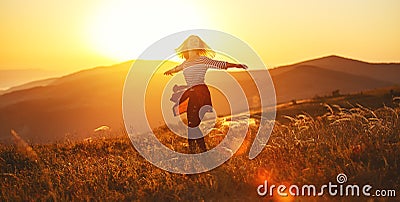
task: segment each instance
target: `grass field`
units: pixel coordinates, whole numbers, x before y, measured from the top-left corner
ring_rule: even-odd
[[[259,197],[256,188],[266,180],[270,183],[287,185],[294,184],[298,185],[309,184],[320,186],[329,182],[336,182],[336,176],[340,173],[345,173],[348,178],[347,184],[369,184],[375,189],[391,189],[400,194],[400,157],[400,108],[398,104],[388,106],[367,108],[356,104],[349,107],[342,107],[332,104],[321,104],[320,99],[309,103],[278,109],[278,117],[268,144],[261,154],[252,160],[248,159],[248,148],[257,130],[258,119],[249,128],[245,142],[236,154],[221,166],[208,172],[194,175],[173,174],[162,170],[150,164],[135,151],[127,135],[121,134],[112,134],[120,137],[98,137],[78,142],[69,142],[47,145],[32,145],[33,150],[29,150],[29,146],[0,145],[0,201],[24,200],[56,200],[67,201],[100,199],[107,200],[134,200],[147,201],[154,200],[169,201],[182,200],[186,201],[275,200],[289,201],[298,199],[315,201],[325,199],[356,200],[356,197],[329,197],[327,193],[321,197],[298,198],[273,196]],[[187,151],[187,144],[184,138],[178,138],[164,127],[157,129],[156,134],[165,145],[181,152]],[[224,136],[216,136],[216,131],[223,133],[228,129],[219,119],[214,130],[205,138],[209,148],[215,147]],[[400,200],[399,196],[396,198],[379,198],[379,200]],[[323,100],[330,103],[333,99]],[[352,97],[347,97],[346,104]]]

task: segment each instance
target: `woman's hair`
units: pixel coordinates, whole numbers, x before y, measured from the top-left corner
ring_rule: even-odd
[[[188,59],[189,57],[188,51],[190,50],[194,50],[197,51],[198,55],[205,56],[212,58],[215,56],[215,53],[199,36],[195,35],[190,35],[179,47],[174,50],[176,51],[178,56],[183,59]],[[199,43],[199,46],[195,48],[188,48],[189,40],[194,37],[198,39]]]

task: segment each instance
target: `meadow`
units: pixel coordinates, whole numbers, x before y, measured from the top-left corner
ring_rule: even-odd
[[[27,201],[46,200],[55,201],[108,200],[141,201],[196,201],[267,200],[286,201],[299,200],[303,201],[338,200],[350,201],[359,199],[355,197],[330,197],[326,194],[319,197],[302,197],[258,196],[256,188],[266,180],[273,184],[295,185],[312,184],[318,186],[331,182],[336,182],[336,176],[340,173],[344,173],[348,176],[347,184],[370,185],[374,188],[395,190],[400,195],[400,158],[400,106],[394,102],[391,106],[369,107],[354,104],[349,107],[315,100],[306,104],[295,104],[278,111],[278,116],[268,143],[262,153],[253,160],[248,159],[248,150],[258,128],[258,119],[253,117],[254,124],[250,125],[244,144],[232,158],[219,167],[204,173],[192,175],[175,174],[164,171],[147,162],[133,147],[127,135],[116,131],[111,134],[105,134],[82,141],[69,141],[46,145],[0,145],[0,201]],[[188,148],[185,138],[178,138],[165,127],[156,129],[156,136],[167,146],[181,152],[186,152]],[[215,147],[222,139],[228,127],[224,123],[225,119],[219,119],[206,139],[209,148]],[[315,104],[320,107],[313,113],[306,110],[308,106],[316,110]],[[399,199],[399,196],[395,198],[373,198],[385,201]]]

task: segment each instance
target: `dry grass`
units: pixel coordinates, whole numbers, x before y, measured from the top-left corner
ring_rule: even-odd
[[[100,199],[107,200],[161,200],[165,201],[172,200],[198,201],[203,200],[254,200],[271,199],[257,197],[256,187],[267,179],[270,183],[285,184],[310,184],[321,185],[330,181],[334,182],[338,173],[345,173],[348,177],[348,182],[362,185],[367,183],[376,188],[388,188],[400,191],[400,179],[399,175],[400,165],[400,108],[385,107],[373,110],[359,106],[348,109],[326,104],[327,113],[322,116],[314,117],[304,114],[286,117],[289,121],[283,125],[277,121],[267,146],[257,158],[249,160],[246,146],[251,142],[257,129],[257,121],[250,128],[245,144],[233,158],[214,170],[196,175],[173,174],[157,168],[146,161],[134,150],[127,136],[116,138],[95,138],[82,142],[32,146],[39,159],[36,161],[20,153],[15,146],[0,145],[0,200],[60,200],[64,201]],[[187,151],[186,139],[178,138],[164,128],[158,128],[157,135],[165,145],[181,152]],[[227,128],[220,119],[206,139],[209,148],[213,147],[221,141]]]

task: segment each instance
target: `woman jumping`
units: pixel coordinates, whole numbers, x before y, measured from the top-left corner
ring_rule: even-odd
[[[247,69],[248,67],[243,64],[237,64],[210,59],[215,56],[215,53],[199,36],[191,35],[176,49],[178,56],[185,60],[183,63],[165,72],[164,75],[171,75],[183,70],[183,74],[187,85],[184,89],[185,89],[178,99],[177,113],[174,115],[178,115],[185,112],[187,113],[188,127],[188,141],[190,153],[196,153],[196,143],[199,147],[201,152],[206,152],[207,150],[203,135],[199,127],[199,125],[206,112],[212,111],[212,104],[209,90],[204,80],[206,72],[209,68],[226,70],[228,68],[238,68]],[[174,91],[179,91],[179,88],[174,88]],[[182,110],[182,106],[179,105],[182,105],[186,108]]]

